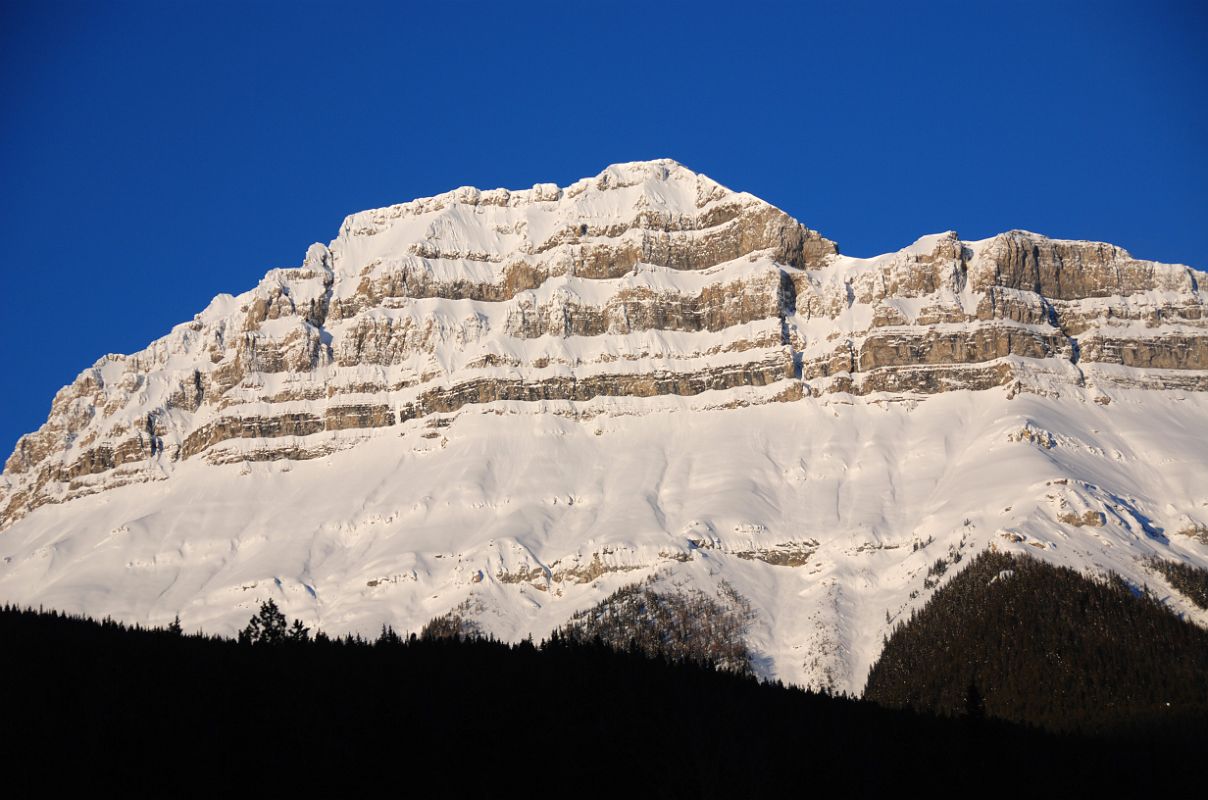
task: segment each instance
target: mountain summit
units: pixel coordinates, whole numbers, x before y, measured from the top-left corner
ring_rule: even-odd
[[[1089,573],[1111,569],[1136,582],[1164,588],[1171,606],[1204,625],[1208,617],[1146,565],[1154,557],[1208,566],[1208,458],[1208,320],[1200,270],[1139,260],[1111,244],[1055,240],[1021,230],[967,242],[952,232],[926,236],[898,252],[866,260],[842,256],[834,243],[753,195],[734,192],[668,159],[615,165],[566,187],[543,183],[523,191],[463,189],[349,216],[330,245],[312,244],[300,267],[272,270],[250,292],[223,296],[138,354],[105,356],[56,395],[47,423],[19,441],[0,479],[0,599],[158,624],[179,614],[186,627],[230,634],[269,597],[291,615],[330,632],[414,629],[449,611],[506,640],[542,635],[626,585],[644,581],[662,591],[699,591],[742,610],[757,672],[801,684],[857,690],[891,623],[919,605],[961,559],[986,548],[1024,552]]]

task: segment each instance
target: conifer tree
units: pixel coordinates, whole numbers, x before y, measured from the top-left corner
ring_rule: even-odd
[[[301,620],[295,619],[289,631],[289,640],[296,643],[309,642],[309,628],[302,623]]]
[[[248,626],[239,633],[238,641],[242,644],[278,644],[284,642],[287,637],[287,623],[284,615],[273,600],[269,599],[262,603],[258,614],[250,619]]]

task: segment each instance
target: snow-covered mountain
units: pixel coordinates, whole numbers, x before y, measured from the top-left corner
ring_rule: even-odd
[[[1118,247],[1014,231],[971,243],[950,232],[924,237],[897,253],[866,260],[841,256],[835,244],[755,196],[734,192],[669,160],[615,165],[565,188],[544,184],[522,191],[469,189],[349,216],[330,245],[313,244],[300,267],[272,270],[250,292],[223,296],[138,354],[105,356],[56,395],[48,422],[20,440],[0,480],[0,600],[159,624],[180,614],[186,628],[231,634],[269,596],[289,614],[330,632],[412,629],[452,609],[505,639],[540,636],[621,586],[645,579],[748,602],[754,614],[749,636],[762,675],[858,691],[891,623],[925,601],[944,573],[981,548],[1017,550],[1088,572],[1111,570],[1163,592],[1174,609],[1205,625],[1208,618],[1144,564],[1152,555],[1208,566],[1208,335],[1203,271],[1135,259]]]

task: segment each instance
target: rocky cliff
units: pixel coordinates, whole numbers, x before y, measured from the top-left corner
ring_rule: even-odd
[[[261,475],[264,503],[287,504],[305,540],[332,533],[344,558],[336,584],[358,587],[356,612],[326,611],[335,626],[389,618],[401,626],[473,596],[482,584],[547,593],[582,583],[579,606],[627,572],[658,570],[714,557],[817,575],[828,547],[860,553],[899,550],[926,541],[929,512],[898,520],[884,494],[903,491],[903,465],[869,467],[848,447],[839,460],[815,448],[841,430],[887,459],[930,453],[952,469],[954,454],[933,454],[934,429],[912,450],[897,434],[864,438],[885,422],[863,418],[892,407],[899,429],[1001,409],[979,436],[1109,455],[1098,433],[1113,422],[1142,425],[1150,411],[1170,425],[1148,457],[1179,460],[1179,435],[1203,436],[1208,385],[1208,329],[1200,270],[1136,259],[1118,247],[1012,231],[982,241],[963,241],[954,233],[926,236],[897,253],[870,259],[843,257],[834,243],[768,204],[666,160],[618,165],[564,188],[544,184],[522,191],[464,189],[347,217],[333,243],[311,245],[300,267],[272,270],[248,293],[225,296],[138,354],[105,356],[56,395],[47,423],[18,442],[0,482],[0,588],[19,599],[62,595],[86,610],[122,609],[90,548],[109,547],[168,506],[147,507],[130,519],[98,524],[95,509],[116,504],[228,502],[231,476]],[[297,583],[318,613],[320,590],[299,576],[296,559],[247,554],[290,534],[272,523],[231,522],[274,513],[250,496],[226,516],[172,511],[181,541],[164,552],[163,528],[142,532],[145,554],[115,568],[135,578],[130,614],[149,617],[168,563],[181,603],[204,602],[198,620],[236,618],[234,586]],[[1051,458],[1046,519],[1093,512],[1152,543],[1159,516],[1176,529],[1208,524],[1208,511],[1186,487],[1138,499],[1131,470],[1115,464],[1115,491]],[[841,625],[847,582],[810,578],[820,628],[790,636],[804,667],[779,674],[847,685],[860,661],[843,655],[854,635]],[[514,451],[543,445],[525,440],[516,419],[541,419],[537,430],[576,441],[559,468],[574,476],[532,475],[528,492],[501,491]],[[410,542],[405,508],[430,514],[439,502],[515,518],[506,535],[493,537],[484,518],[431,518],[431,538]],[[746,480],[747,454],[726,450],[736,429],[756,432],[776,486]],[[710,514],[701,496],[720,487],[738,504],[776,506],[773,523],[751,511]],[[646,455],[664,470],[607,497],[600,471],[648,474],[644,444],[663,442]],[[1045,544],[1042,533],[1007,525],[978,546]],[[327,511],[310,493],[332,488],[359,498],[359,510]],[[503,635],[537,627],[512,599],[482,606],[507,609]],[[366,524],[382,525],[383,554],[355,556]],[[681,466],[674,512],[661,494],[670,458]],[[973,544],[972,522],[955,528],[944,559]],[[882,513],[867,516],[842,497],[855,486]],[[406,602],[372,597],[401,582],[417,584]],[[927,464],[922,471],[934,502],[944,465]],[[464,544],[454,571],[428,562],[456,553],[442,538]],[[843,407],[855,415],[831,428],[817,427]],[[219,521],[239,530],[200,534],[197,525]],[[351,481],[330,481],[332,465],[358,472]],[[36,551],[65,570],[31,568]],[[767,633],[770,651],[784,651],[785,635]],[[916,598],[896,590],[886,612]],[[427,608],[419,599],[432,587],[441,601]],[[651,515],[623,513],[625,503],[651,509]],[[448,526],[478,525],[468,540]]]

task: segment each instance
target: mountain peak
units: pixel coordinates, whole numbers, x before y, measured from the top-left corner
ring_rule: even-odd
[[[694,203],[703,196],[707,200],[733,194],[706,176],[696,173],[670,158],[610,164],[595,176],[580,179],[564,187],[551,183],[538,183],[527,189],[483,189],[473,186],[464,186],[429,197],[415,199],[384,208],[362,211],[348,217],[342,230],[366,218],[389,216],[396,217],[442,210],[456,205],[521,206],[536,203],[549,203],[604,191],[639,187],[646,189],[678,183],[691,185],[695,188],[690,198]],[[639,192],[626,195],[635,199],[645,193]],[[703,193],[695,191],[697,184],[706,188]],[[671,199],[683,199],[673,194]]]
[[[651,160],[615,163],[604,168],[594,179],[597,183],[614,181],[622,185],[646,181],[661,182],[672,180],[695,180],[702,179],[709,180],[707,176],[697,173],[669,157]]]

